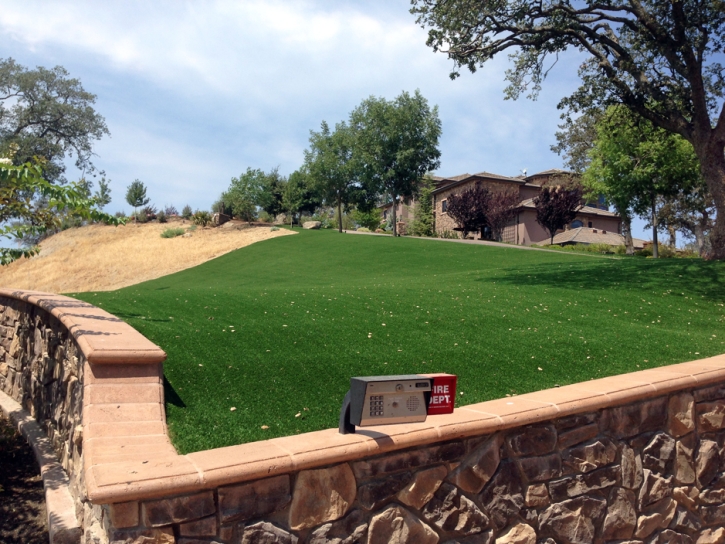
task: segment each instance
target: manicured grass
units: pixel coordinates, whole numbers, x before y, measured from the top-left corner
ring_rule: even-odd
[[[181,453],[337,426],[338,412],[351,376],[447,371],[459,375],[460,405],[714,355],[724,351],[725,264],[690,260],[621,259],[481,246],[440,241],[342,234],[329,231],[305,231],[252,245],[191,269],[114,292],[75,295],[123,318],[169,353],[165,364],[167,413],[172,439]]]

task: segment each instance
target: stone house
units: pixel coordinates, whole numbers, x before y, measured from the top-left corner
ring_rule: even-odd
[[[436,187],[433,193],[433,202],[435,231],[440,235],[446,232],[455,232],[459,227],[447,213],[447,203],[450,196],[464,191],[479,183],[483,183],[492,191],[502,191],[513,190],[518,192],[519,202],[516,215],[502,233],[502,241],[518,245],[547,244],[550,238],[548,232],[537,223],[535,206],[533,201],[539,194],[544,185],[556,185],[557,180],[573,174],[563,170],[551,169],[528,176],[509,177],[484,171],[476,174],[464,174],[452,177],[433,177]],[[621,220],[618,214],[609,211],[603,200],[595,203],[588,203],[580,208],[575,218],[565,230],[582,228],[595,230],[599,232],[621,234]],[[397,217],[404,233],[405,228],[414,218],[417,201],[413,199],[406,199],[398,203]],[[392,203],[381,206],[385,222],[392,212]],[[477,239],[490,239],[490,233],[484,232],[477,235]]]

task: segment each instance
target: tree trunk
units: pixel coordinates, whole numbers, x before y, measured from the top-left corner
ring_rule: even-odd
[[[341,198],[339,194],[339,192],[337,196],[338,217],[338,229],[341,234],[343,232],[342,225],[342,217],[341,202]]]
[[[669,235],[669,244],[673,249],[676,248],[676,231],[675,227],[671,225],[667,227]]]
[[[710,233],[711,251],[709,255],[705,255],[706,258],[721,260],[725,259],[725,155],[723,151],[723,141],[717,142],[712,141],[698,156],[702,175],[714,200],[716,211],[715,223]],[[699,146],[694,146],[697,153]]]
[[[393,237],[397,236],[397,219],[396,215],[397,209],[396,211],[397,205],[397,197],[393,193],[392,197],[393,201],[392,212],[392,227]]]
[[[626,255],[633,255],[634,251],[633,240],[631,232],[631,218],[629,214],[625,212],[624,214],[620,213],[622,220],[622,225],[624,233],[624,239],[626,251]]]
[[[653,242],[652,247],[653,255],[652,255],[655,259],[659,257],[658,253],[658,227],[656,209],[656,200],[655,195],[653,192],[651,195],[651,208],[652,218],[653,238]]]
[[[704,246],[705,236],[704,230],[700,224],[696,224],[694,227],[694,232],[697,250],[699,255],[703,257],[703,250]]]

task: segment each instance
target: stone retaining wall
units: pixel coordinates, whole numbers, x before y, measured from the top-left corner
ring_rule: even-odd
[[[42,421],[66,466],[83,487],[78,498],[83,510],[84,542],[272,543],[453,543],[540,544],[605,542],[678,543],[725,543],[725,356],[643,371],[459,408],[453,414],[431,417],[424,423],[364,428],[354,435],[340,435],[333,429],[179,456],[169,442],[164,422],[161,351],[117,319],[94,307],[62,297],[0,291],[3,314],[0,384]]]

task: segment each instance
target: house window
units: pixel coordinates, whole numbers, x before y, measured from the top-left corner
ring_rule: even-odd
[[[447,212],[447,200],[442,200],[442,212],[445,213]]]
[[[580,220],[576,220],[571,223],[571,228],[574,229],[583,227],[583,222]]]
[[[386,220],[387,220],[388,211],[386,209],[383,213],[383,219]]]
[[[593,228],[593,224],[590,220],[588,223],[588,227],[591,228]]]

